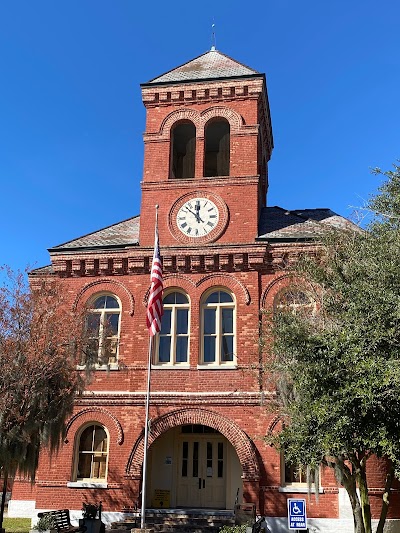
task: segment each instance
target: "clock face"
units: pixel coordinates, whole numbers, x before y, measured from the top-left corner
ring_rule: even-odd
[[[220,238],[224,232],[228,224],[229,216],[228,206],[221,197],[213,192],[204,190],[195,190],[178,197],[171,207],[168,217],[168,223],[170,231],[174,238],[181,243],[189,245],[191,244],[195,245],[206,244],[214,242]]]
[[[219,211],[216,205],[211,199],[203,197],[194,197],[184,203],[179,209],[176,216],[176,224],[181,233],[188,237],[196,239],[207,236],[209,233],[217,227],[219,220]]]

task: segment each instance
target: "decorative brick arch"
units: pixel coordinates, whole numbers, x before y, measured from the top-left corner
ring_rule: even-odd
[[[149,434],[149,447],[159,437],[169,430],[175,427],[186,424],[199,424],[208,426],[218,431],[225,436],[235,449],[242,467],[244,479],[256,481],[259,479],[259,467],[253,443],[244,431],[235,423],[231,420],[220,414],[212,411],[196,408],[191,408],[174,411],[164,415],[152,422]],[[129,458],[126,469],[126,476],[132,478],[140,478],[143,461],[144,451],[144,431],[142,431],[134,446]]]
[[[166,116],[161,125],[158,135],[156,134],[159,140],[164,140],[169,139],[172,126],[178,121],[187,120],[193,123],[196,128],[196,137],[201,125],[201,118],[199,112],[195,110],[183,108],[175,111]]]
[[[288,273],[277,277],[269,283],[265,289],[264,290],[261,297],[261,308],[264,309],[266,308],[266,303],[267,297],[272,290],[273,290],[276,285],[280,285],[285,286],[288,284],[289,279],[293,278],[293,274]],[[277,292],[276,288],[275,291]]]
[[[307,293],[307,287],[303,279],[303,282],[300,277],[296,277],[293,273],[287,273],[277,277],[269,283],[262,293],[261,300],[261,309],[267,309],[267,299],[270,293],[272,293],[275,299],[276,294],[281,290],[288,287],[290,281],[298,283],[298,286],[302,288]]]
[[[201,113],[201,123],[203,130],[208,121],[214,118],[224,118],[229,122],[230,126],[230,130],[231,134],[235,134],[239,133],[243,125],[243,119],[241,115],[232,109],[224,106],[214,106],[206,110]]]
[[[116,417],[106,409],[99,407],[89,407],[80,411],[71,417],[66,426],[64,442],[66,444],[69,442],[68,435],[71,431],[75,435],[76,432],[84,423],[94,421],[102,424],[107,427],[109,426],[111,421],[117,436],[116,441],[120,446],[123,443],[124,437],[122,426]]]
[[[98,290],[105,290],[118,293],[118,291],[123,291],[128,298],[130,305],[129,312],[132,317],[134,315],[135,305],[134,297],[124,284],[116,280],[107,278],[102,278],[91,282],[83,286],[76,297],[73,306],[73,310],[76,310],[81,300],[84,296],[87,291],[90,292],[89,296],[95,293],[91,289],[98,286]],[[114,285],[115,289],[109,288]]]
[[[171,129],[175,123],[185,120],[192,122],[196,128],[196,138],[204,138],[204,128],[207,122],[214,118],[224,118],[230,123],[231,134],[237,134],[242,133],[244,128],[249,133],[249,126],[244,126],[244,121],[242,116],[234,110],[226,106],[213,106],[200,113],[196,110],[183,108],[174,111],[164,118],[158,133],[152,134],[152,137],[156,138],[159,140],[169,140]]]
[[[211,287],[220,285],[228,287],[231,291],[235,293],[240,290],[245,304],[249,305],[251,301],[251,298],[248,290],[242,282],[238,280],[233,276],[229,274],[223,273],[219,273],[217,274],[213,274],[207,275],[203,277],[196,283],[196,287],[203,285],[205,285],[203,292]]]
[[[168,275],[163,278],[163,285],[164,289],[171,287],[175,287],[183,289],[188,295],[192,289],[196,287],[196,283],[189,277],[178,273],[169,275]],[[143,298],[143,305],[147,308],[148,299],[151,287],[149,286]]]
[[[275,435],[280,432],[280,430],[283,424],[283,419],[281,415],[276,415],[271,421],[269,425],[267,430],[266,435],[269,436]]]

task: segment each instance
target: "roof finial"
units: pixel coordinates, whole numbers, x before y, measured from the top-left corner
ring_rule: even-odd
[[[216,39],[215,26],[215,22],[213,17],[213,22],[211,27],[212,27],[211,45],[211,51],[215,51],[216,49]]]

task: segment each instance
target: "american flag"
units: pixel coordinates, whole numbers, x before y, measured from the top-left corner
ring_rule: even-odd
[[[161,318],[163,314],[163,303],[162,299],[163,295],[163,290],[162,267],[160,256],[158,232],[157,226],[156,225],[155,234],[155,239],[154,252],[151,273],[151,285],[147,308],[147,316],[146,320],[150,335],[153,336],[161,330]]]

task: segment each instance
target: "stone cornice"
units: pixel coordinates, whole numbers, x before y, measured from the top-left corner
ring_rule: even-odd
[[[205,404],[210,405],[251,405],[256,406],[265,404],[272,396],[265,393],[253,392],[215,392],[211,391],[206,393],[197,392],[173,392],[151,392],[151,405],[169,405],[201,405]],[[104,405],[113,406],[132,405],[130,406],[143,406],[146,396],[146,391],[134,392],[95,391],[92,390],[76,399],[75,405],[81,406],[92,405],[94,399],[96,402],[96,406]]]

